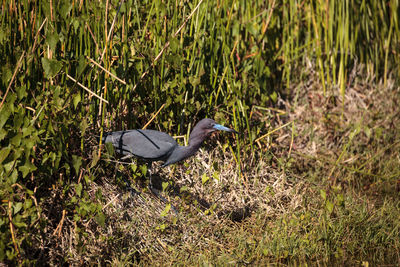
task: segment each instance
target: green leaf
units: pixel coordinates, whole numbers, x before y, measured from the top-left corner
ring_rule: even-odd
[[[218,171],[215,171],[213,174],[213,178],[218,181],[219,181],[220,175]]]
[[[93,168],[95,165],[96,167],[96,165],[100,158],[99,159],[99,155],[96,150],[93,150],[92,156],[92,160],[90,166],[90,168]],[[131,166],[133,165],[132,163]]]
[[[76,108],[80,101],[81,101],[81,97],[80,93],[77,93],[73,98],[74,109],[75,108]]]
[[[326,208],[330,214],[331,213],[332,213],[334,206],[334,205],[331,201],[327,200],[326,203]]]
[[[49,46],[51,50],[51,51],[55,52],[57,44],[59,41],[59,37],[57,33],[53,32],[54,33],[49,33],[46,37],[46,42]]]
[[[72,2],[70,1],[64,1],[61,7],[60,12],[61,16],[65,19],[71,10],[72,8]]]
[[[189,190],[188,186],[182,186],[180,189],[180,193],[189,191]]]
[[[20,86],[15,89],[17,93],[18,99],[20,99],[20,100],[27,96],[26,90],[26,86],[25,85],[21,85],[23,86]]]
[[[22,220],[22,216],[20,215],[16,215],[13,219],[13,225],[17,227],[18,228],[26,227],[27,226],[25,222],[21,221]]]
[[[11,150],[11,148],[9,147],[7,147],[0,150],[0,164],[6,159],[9,154]]]
[[[78,197],[80,197],[82,192],[82,184],[80,183],[75,186],[76,194],[77,192]]]
[[[246,28],[253,36],[258,36],[258,30],[259,32],[258,27],[260,26],[256,23],[255,22],[251,23],[247,23]]]
[[[112,144],[110,143],[106,143],[105,146],[108,154],[111,156],[115,155],[115,150]]]
[[[22,208],[23,204],[20,202],[16,202],[18,203],[13,204],[13,213],[14,215],[18,213]]]
[[[79,124],[82,135],[84,134],[86,130],[89,126],[85,117],[80,124],[80,126]]]
[[[203,185],[210,179],[206,174],[205,172],[202,176],[202,183]]]
[[[18,178],[18,172],[15,168],[9,177],[8,180],[9,182],[10,180],[11,184],[17,183],[16,182]],[[11,165],[14,165],[14,162],[12,162],[8,163],[9,167]],[[5,169],[7,169],[6,167]]]
[[[79,59],[79,61],[77,71],[78,76],[81,76],[82,73],[85,69],[87,67],[87,63],[85,58],[82,54]]]
[[[21,127],[23,123],[24,119],[24,114],[22,113],[15,113],[14,119],[13,121],[14,125],[14,129],[17,129]]]
[[[192,76],[194,77],[189,77],[189,81],[193,87],[195,87],[199,85],[201,81],[200,78],[201,77]]]
[[[43,57],[41,60],[42,60],[42,66],[45,72],[46,79],[47,78],[51,78],[55,76],[61,69],[63,65],[62,64],[62,63],[56,60]]]
[[[11,115],[11,111],[9,110],[8,105],[4,105],[2,109],[0,111],[0,128],[1,130],[10,116]]]
[[[0,141],[4,139],[6,136],[8,132],[4,129],[0,129]]]
[[[8,37],[9,35],[5,29],[1,28],[0,29],[0,44],[3,44],[4,41],[9,39]],[[1,261],[1,256],[0,259]]]
[[[322,200],[326,200],[326,192],[325,191],[321,189],[320,191],[321,197],[324,199]]]
[[[271,99],[275,104],[277,101],[278,96],[276,92],[274,91],[270,96]]]
[[[170,40],[170,44],[171,52],[174,53],[179,49],[180,43],[178,39],[176,38],[171,38]]]
[[[130,164],[131,170],[134,172],[136,172],[137,168],[138,165],[134,164]]]
[[[162,231],[164,231],[166,228],[167,227],[166,224],[162,224],[156,228]]]
[[[18,147],[20,145],[22,136],[22,133],[17,133],[14,137],[10,139],[10,144],[15,145],[13,146]]]
[[[18,170],[23,173],[22,174],[23,178],[24,178],[31,172],[35,171],[37,168],[36,166],[31,163],[32,162],[27,161],[25,164],[25,165],[19,167]]]
[[[77,33],[77,31],[80,27],[80,23],[79,20],[74,18],[73,20],[72,18],[72,24],[74,28],[75,33]]]
[[[10,68],[6,66],[5,65],[2,69],[2,81],[5,85],[8,84],[12,77],[12,72]]]
[[[235,21],[235,22],[232,27],[232,35],[236,37],[237,36],[239,35],[240,31],[240,25],[239,21]]]
[[[77,175],[79,172],[79,170],[82,164],[82,158],[78,156],[74,155],[72,155],[72,158],[73,166]]]
[[[105,220],[106,218],[104,214],[105,213],[99,212],[95,217],[96,222],[101,226],[104,227],[105,223]]]
[[[21,156],[25,151],[24,147],[22,146],[18,146],[20,147],[14,148],[13,153],[13,159],[15,160],[20,158]]]
[[[142,174],[145,176],[146,176],[147,172],[147,165],[143,164],[141,166],[140,164],[140,169]]]
[[[343,194],[338,194],[337,197],[337,204],[340,206],[344,205],[344,198]]]
[[[167,203],[169,204],[166,204],[165,209],[161,212],[160,216],[161,214],[161,217],[163,217],[167,216],[168,213],[171,208],[171,204]]]
[[[162,182],[162,191],[164,191],[168,188],[169,184],[168,182]]]
[[[25,199],[24,206],[25,211],[26,210],[30,208],[31,207],[33,203],[31,199],[27,199],[26,201]]]

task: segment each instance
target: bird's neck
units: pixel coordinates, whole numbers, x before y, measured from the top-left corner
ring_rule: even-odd
[[[182,155],[185,155],[184,158],[190,157],[194,155],[198,150],[206,137],[206,135],[194,135],[196,136],[191,135],[189,139],[189,143],[188,146],[180,146],[179,149],[183,151]]]
[[[173,160],[168,160],[166,165],[172,164],[176,162],[180,161],[192,156],[197,152],[200,145],[193,146],[193,144],[191,144],[187,146],[180,146],[176,147],[172,153],[171,157],[169,157]]]
[[[171,155],[169,156],[167,160],[163,165],[164,167],[169,165],[180,161],[192,156],[197,152],[204,140],[206,136],[207,135],[203,135],[193,136],[191,134],[189,141],[189,145],[187,146],[178,146],[173,150]]]
[[[187,148],[190,149],[197,151],[200,147],[205,139],[207,135],[190,135],[189,142],[189,146],[188,144]]]

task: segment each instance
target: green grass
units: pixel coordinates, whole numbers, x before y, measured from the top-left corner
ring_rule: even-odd
[[[3,1],[0,5],[0,191],[0,262],[7,264],[30,264],[47,261],[51,264],[153,264],[197,265],[206,262],[217,265],[330,263],[361,262],[397,264],[399,260],[399,218],[398,186],[399,167],[398,104],[399,47],[398,1],[318,1],[194,1],[38,1]],[[101,149],[93,136],[101,136],[104,131],[139,128],[151,121],[148,127],[180,136],[179,142],[184,144],[195,122],[204,117],[211,117],[244,133],[236,138],[229,135],[214,137],[196,157],[182,164],[158,171],[159,188],[165,187],[164,195],[182,210],[176,217],[147,192],[143,166],[115,164],[113,156]],[[129,197],[123,182],[127,177],[142,194],[140,198]]]

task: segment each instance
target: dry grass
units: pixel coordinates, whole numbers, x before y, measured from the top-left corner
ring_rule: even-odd
[[[59,235],[48,232],[47,255],[54,265],[64,261],[76,265],[91,263],[125,265],[136,263],[147,265],[197,265],[206,262],[219,265],[229,265],[301,262],[348,262],[359,263],[363,261],[394,263],[399,261],[400,242],[398,236],[400,227],[396,216],[400,215],[399,204],[399,115],[398,102],[400,98],[400,91],[391,80],[386,88],[378,81],[363,74],[363,68],[356,67],[344,99],[332,89],[327,96],[322,96],[318,80],[312,75],[304,82],[293,88],[293,98],[284,103],[287,114],[270,122],[273,129],[289,121],[294,121],[295,138],[292,143],[290,127],[279,130],[272,138],[272,143],[263,140],[255,154],[247,153],[242,154],[243,171],[240,175],[231,153],[215,138],[196,156],[182,164],[159,170],[155,176],[160,189],[163,181],[169,183],[168,189],[163,193],[179,210],[178,215],[170,211],[164,215],[165,204],[148,192],[143,180],[136,178],[132,185],[142,192],[140,196],[133,196],[117,181],[119,177],[133,177],[135,172],[126,166],[121,168],[109,163],[101,162],[97,171],[100,176],[96,182],[89,183],[87,189],[92,200],[96,201],[96,192],[102,191],[101,204],[106,219],[103,226],[93,218],[87,221],[66,219]],[[287,153],[292,145],[290,158]],[[54,229],[56,224],[48,226]]]

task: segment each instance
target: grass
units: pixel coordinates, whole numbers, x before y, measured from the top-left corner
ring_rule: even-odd
[[[332,94],[322,97],[317,79],[311,76],[307,83],[301,83],[293,88],[293,96],[297,98],[297,106],[292,106],[288,100],[284,105],[285,115],[272,111],[271,127],[275,128],[287,121],[293,121],[294,128],[285,127],[272,134],[269,149],[256,149],[254,154],[243,153],[240,158],[247,163],[238,170],[232,153],[219,137],[214,137],[203,151],[185,163],[166,169],[160,169],[155,178],[170,186],[164,194],[179,210],[179,214],[175,214],[148,192],[141,180],[141,170],[127,166],[120,168],[111,163],[102,162],[97,172],[97,180],[87,184],[89,198],[93,201],[100,201],[105,216],[103,225],[91,219],[78,229],[70,223],[64,224],[64,234],[49,239],[58,242],[50,247],[59,247],[60,251],[69,251],[68,262],[78,264],[83,262],[118,265],[138,264],[143,265],[240,265],[345,264],[358,265],[373,264],[395,266],[400,261],[399,187],[398,183],[399,165],[399,132],[395,106],[399,98],[400,88],[393,86],[386,87],[381,83],[362,78],[362,67],[357,78],[348,88],[344,100],[338,95]],[[136,177],[136,189],[143,192],[141,197],[132,197],[125,189],[114,182],[119,176]],[[377,90],[370,91],[371,84],[375,85]],[[94,198],[100,191],[103,198]],[[292,152],[287,156],[291,144]],[[292,129],[294,133],[293,142],[291,136]]]

